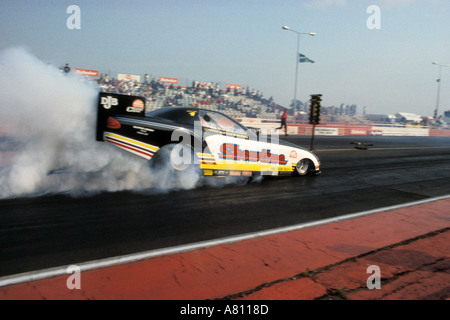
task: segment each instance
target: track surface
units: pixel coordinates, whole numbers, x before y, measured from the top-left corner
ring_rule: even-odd
[[[450,187],[450,138],[386,137],[316,137],[315,151],[322,161],[322,175],[317,177],[272,178],[243,186],[203,187],[187,191],[175,191],[163,194],[122,192],[118,193],[100,193],[92,197],[74,198],[63,195],[52,195],[35,198],[0,200],[0,277],[30,271],[179,245],[258,231],[316,220],[448,194]],[[356,150],[351,141],[363,141],[375,144],[368,150]],[[287,137],[289,141],[309,147],[309,137]]]

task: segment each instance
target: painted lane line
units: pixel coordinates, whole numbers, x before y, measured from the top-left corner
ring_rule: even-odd
[[[377,213],[401,209],[446,199],[450,198],[450,194],[443,196],[437,197],[396,205],[369,210],[311,222],[273,229],[217,239],[172,247],[153,250],[140,253],[120,256],[97,260],[76,264],[80,269],[80,271],[85,271],[102,268],[109,267],[116,265],[134,262],[155,257],[197,250],[224,244],[228,244],[251,239],[303,229],[327,224],[351,219],[365,216]],[[28,272],[4,277],[0,277],[0,287],[39,280],[58,276],[67,275],[67,265],[58,267],[35,271]]]
[[[450,147],[450,146],[436,146],[434,147],[398,147],[400,148],[392,147],[369,147],[367,151],[377,151],[396,150],[417,150],[426,149],[449,149]],[[344,148],[324,149],[316,149],[313,151],[320,152],[329,152],[344,151],[348,151],[359,150],[354,147],[352,148]]]

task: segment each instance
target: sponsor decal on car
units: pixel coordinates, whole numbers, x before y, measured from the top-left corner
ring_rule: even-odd
[[[207,169],[209,170],[204,170],[203,173],[203,175],[208,176],[213,176],[214,173],[213,170],[211,170]]]
[[[139,113],[143,111],[145,107],[145,105],[143,101],[139,99],[135,99],[132,103],[132,105],[128,107],[127,107],[126,111],[129,112],[134,112]]]
[[[220,148],[219,158],[221,159],[230,160],[250,162],[256,162],[274,164],[286,165],[287,163],[286,159],[284,154],[275,154],[271,153],[270,149],[262,149],[261,151],[245,150],[240,149],[239,144],[224,143]]]
[[[133,126],[133,129],[135,129],[137,134],[146,136],[150,135],[148,134],[155,131],[155,130],[150,128],[138,126]]]
[[[107,96],[105,97],[101,97],[101,101],[100,102],[102,105],[104,109],[109,109],[113,106],[117,106],[119,103],[117,98],[113,98],[112,96]]]

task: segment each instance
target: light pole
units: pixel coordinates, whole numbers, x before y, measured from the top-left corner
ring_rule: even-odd
[[[299,50],[300,40],[300,35],[303,34],[307,35],[314,36],[317,34],[313,32],[309,33],[297,32],[299,31],[294,30],[287,26],[283,26],[282,29],[285,30],[291,31],[297,34],[297,44],[296,61],[295,81],[294,94],[294,98],[293,103],[294,105],[297,99],[297,90],[298,74],[299,54],[300,54]]]
[[[440,96],[441,79],[442,71],[442,67],[450,67],[450,65],[446,64],[441,64],[434,62],[432,62],[433,65],[437,65],[439,68],[439,77],[437,81],[438,83],[437,99],[436,103],[436,107],[434,115],[434,117],[437,121],[438,113],[439,104]]]

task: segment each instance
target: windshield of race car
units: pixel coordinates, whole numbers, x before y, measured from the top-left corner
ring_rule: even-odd
[[[247,128],[231,118],[219,112],[203,109],[199,109],[191,108],[193,109],[181,108],[161,108],[147,114],[147,117],[153,117],[166,119],[184,125],[194,126],[196,121],[200,121],[202,127],[212,129],[230,132],[234,132],[244,134],[247,130]]]
[[[230,131],[241,133],[245,133],[246,128],[244,127],[236,121],[223,114],[217,112],[206,110],[199,110],[199,116],[203,127],[215,129],[219,130]]]

